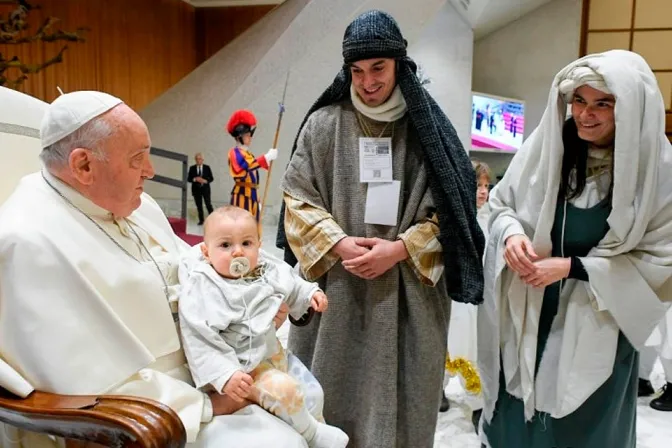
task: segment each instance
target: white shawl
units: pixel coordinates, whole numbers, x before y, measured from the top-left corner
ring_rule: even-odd
[[[539,125],[514,158],[505,176],[491,193],[490,233],[485,258],[485,301],[478,316],[479,364],[485,400],[485,420],[492,419],[498,393],[501,351],[507,392],[524,401],[526,420],[531,420],[536,409],[559,419],[575,411],[612,373],[620,329],[638,350],[665,314],[665,302],[672,301],[672,149],[664,133],[664,103],[655,77],[642,57],[628,51],[616,50],[585,57],[568,65],[554,78],[546,110]],[[524,233],[531,239],[537,254],[549,256],[551,249],[551,233],[559,188],[563,149],[562,128],[567,109],[558,86],[574,69],[587,65],[603,77],[609,90],[616,98],[613,209],[608,219],[610,230],[599,244],[582,261],[590,279],[564,294],[535,381],[534,377],[538,329],[544,290],[527,286],[506,267],[503,258],[504,242],[511,234]]]

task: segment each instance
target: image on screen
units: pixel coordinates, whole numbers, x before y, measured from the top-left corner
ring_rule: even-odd
[[[472,108],[471,141],[473,150],[490,151],[515,152],[522,146],[524,129],[524,102],[480,93],[472,93]]]

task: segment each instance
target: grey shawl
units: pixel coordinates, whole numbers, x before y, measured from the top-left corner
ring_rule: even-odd
[[[290,349],[312,370],[325,391],[325,417],[328,423],[344,428],[351,438],[351,447],[379,448],[400,447],[432,447],[441,392],[450,304],[443,277],[436,288],[423,285],[406,263],[401,263],[379,278],[367,281],[350,274],[338,263],[319,281],[331,301],[327,313],[315,317],[308,327],[290,329]],[[291,196],[328,211],[348,235],[394,240],[416,222],[431,215],[434,211],[425,162],[417,136],[406,116],[396,122],[393,140],[393,159],[394,179],[401,181],[400,215],[397,227],[364,224],[364,216],[367,185],[359,182],[358,138],[361,134],[352,102],[345,101],[321,109],[311,115],[302,131],[281,188]]]

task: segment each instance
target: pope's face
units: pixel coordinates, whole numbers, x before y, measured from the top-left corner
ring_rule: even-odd
[[[358,95],[367,106],[372,107],[376,107],[386,102],[392,93],[396,85],[396,64],[395,59],[385,58],[358,61],[351,64],[350,69],[352,77],[352,83]]]
[[[109,117],[113,130],[112,136],[102,142],[104,158],[92,158],[90,162],[91,180],[89,191],[92,200],[100,206],[111,212],[117,217],[127,217],[140,206],[145,180],[153,177],[155,172],[149,154],[151,143],[147,127],[139,116],[126,105],[120,105],[118,110]]]

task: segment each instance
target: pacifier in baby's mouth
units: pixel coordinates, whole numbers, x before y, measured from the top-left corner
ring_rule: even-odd
[[[244,257],[236,257],[231,261],[229,270],[231,275],[238,278],[242,277],[250,271],[250,263],[248,259]]]

